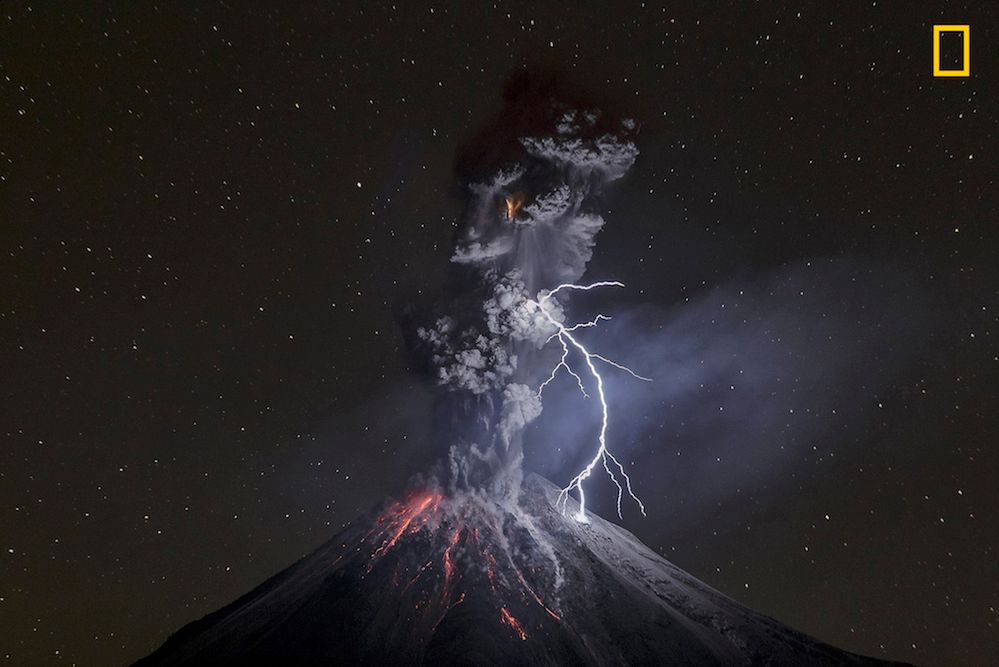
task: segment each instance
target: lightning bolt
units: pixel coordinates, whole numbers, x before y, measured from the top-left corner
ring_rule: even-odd
[[[591,352],[572,334],[579,329],[595,327],[602,320],[610,320],[608,316],[598,315],[592,320],[567,327],[553,316],[551,309],[551,299],[559,292],[573,290],[586,291],[603,287],[624,287],[623,283],[615,281],[600,281],[588,285],[562,284],[547,292],[540,292],[536,300],[531,302],[557,330],[546,342],[557,339],[562,346],[562,356],[548,378],[539,386],[538,393],[539,398],[546,386],[554,380],[561,369],[565,369],[575,380],[584,398],[589,398],[581,376],[569,365],[568,358],[573,347],[582,357],[589,373],[595,381],[601,409],[601,424],[598,439],[599,447],[592,459],[561,491],[556,502],[565,515],[570,492],[575,488],[579,498],[579,508],[574,517],[581,522],[587,522],[583,483],[591,476],[600,463],[617,488],[617,514],[622,519],[622,501],[625,490],[638,506],[642,514],[646,515],[644,504],[632,490],[631,481],[622,464],[608,449],[606,439],[609,420],[609,411],[605,394],[603,380],[595,361],[601,362],[628,373],[637,379],[650,382],[650,378],[640,376],[629,368],[600,355]],[[615,474],[611,464],[617,469],[624,482],[623,486]]]

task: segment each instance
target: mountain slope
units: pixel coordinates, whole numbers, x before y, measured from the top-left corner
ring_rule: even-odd
[[[885,663],[840,651],[751,611],[668,563],[620,527],[592,515],[588,524],[564,516],[554,506],[559,489],[534,474],[524,482],[519,503],[503,506],[479,494],[467,492],[450,496],[428,489],[387,505],[373,520],[358,522],[309,555],[229,605],[181,629],[139,665],[236,664],[445,664],[507,665],[516,664],[826,665]]]

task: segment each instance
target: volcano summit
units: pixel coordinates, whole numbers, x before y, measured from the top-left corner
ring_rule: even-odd
[[[888,663],[843,652],[747,609],[662,559],[624,529],[591,514],[589,523],[580,523],[557,508],[559,489],[535,474],[524,481],[519,504],[504,507],[472,491],[449,496],[433,488],[411,492],[404,500],[387,503],[375,516],[360,520],[312,553],[228,606],[184,627],[138,665],[252,664],[309,665],[313,664],[556,665],[646,664],[679,665],[876,665]]]
[[[624,530],[587,512],[584,485],[603,474],[617,487],[617,514],[625,501],[646,512],[623,461],[614,454],[612,407],[605,394],[604,373],[624,373],[639,381],[653,381],[603,355],[584,337],[609,317],[570,320],[570,299],[597,288],[624,287],[612,279],[579,284],[604,221],[598,210],[604,188],[625,175],[637,159],[637,122],[558,95],[557,85],[514,78],[508,91],[506,108],[459,170],[465,209],[443,298],[426,311],[409,313],[406,330],[413,355],[438,390],[433,441],[447,448],[428,457],[441,460],[412,490],[227,607],[182,629],[140,665],[218,664],[527,664],[816,665],[876,663],[825,645],[748,610],[669,564]],[[558,379],[578,387],[581,402],[600,408],[599,428],[583,442],[538,442],[587,461],[562,489],[522,470],[524,428],[542,414],[544,390]]]

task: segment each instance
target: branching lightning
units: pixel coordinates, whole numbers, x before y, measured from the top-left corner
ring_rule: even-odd
[[[632,490],[631,481],[622,464],[607,448],[606,437],[609,420],[609,410],[604,390],[603,380],[594,361],[599,361],[630,374],[637,379],[651,382],[650,378],[641,376],[630,369],[605,357],[589,351],[572,333],[578,329],[596,327],[601,320],[610,320],[608,316],[600,315],[589,321],[575,324],[567,327],[553,316],[550,306],[552,297],[561,290],[577,290],[584,291],[604,287],[625,287],[622,283],[615,281],[600,281],[588,285],[562,284],[547,292],[541,292],[533,303],[556,330],[547,342],[557,339],[562,346],[562,354],[558,364],[554,367],[549,377],[539,386],[538,393],[539,398],[546,386],[554,380],[561,369],[565,369],[575,380],[584,398],[589,398],[581,376],[573,369],[568,360],[572,348],[576,349],[582,356],[589,373],[596,382],[597,394],[601,407],[601,424],[598,439],[599,447],[593,458],[561,491],[557,500],[562,512],[566,512],[570,492],[575,488],[579,498],[579,508],[575,515],[576,520],[586,522],[585,494],[583,484],[592,474],[598,464],[602,463],[605,470],[617,489],[617,514],[622,519],[622,502],[624,491],[635,501],[644,517],[645,506]],[[612,462],[625,482],[623,487],[611,467]]]

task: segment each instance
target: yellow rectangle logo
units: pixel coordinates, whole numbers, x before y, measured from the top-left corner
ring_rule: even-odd
[[[933,25],[933,77],[968,77],[970,73],[970,25]],[[940,37],[943,32],[957,32],[962,34],[963,50],[962,69],[957,70],[951,69],[941,69],[940,62]]]

